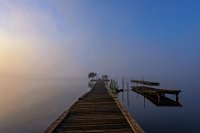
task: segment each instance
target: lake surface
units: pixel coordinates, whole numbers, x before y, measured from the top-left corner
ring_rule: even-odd
[[[25,79],[17,79],[11,78],[13,79],[0,79],[0,133],[39,133],[44,131],[60,114],[74,103],[78,98],[89,90],[87,83],[88,79],[59,79],[55,80],[51,79],[47,80],[48,79],[41,79],[35,80],[29,79],[23,80]]]
[[[183,91],[179,94],[179,101],[181,105],[182,103],[182,107],[176,107],[168,106],[162,107],[154,105],[154,104],[143,96],[132,91],[121,93],[119,94],[119,98],[123,103],[127,109],[134,118],[147,133],[189,133],[187,132],[194,133],[200,133],[200,103],[199,105],[200,99],[199,95],[200,93],[200,84],[199,79],[189,79],[177,78],[165,79],[160,78],[159,81],[161,84],[160,88],[175,89],[179,89]],[[165,95],[175,100],[175,96]]]
[[[30,79],[9,79],[1,78],[0,81],[0,133],[36,133],[43,132],[62,112],[70,107],[80,96],[89,91],[87,78],[61,79],[40,79],[36,80]],[[161,83],[161,88],[176,89],[181,89],[182,91],[179,96],[179,101],[184,106],[180,107],[157,107],[151,102],[147,99],[140,95],[130,90],[129,92],[120,93],[119,98],[130,113],[134,118],[147,133],[184,133],[188,132],[195,133],[200,133],[200,103],[199,105],[200,98],[199,96],[200,92],[200,84],[199,79],[169,78],[170,79],[165,78],[153,79],[153,78],[149,80],[157,81]],[[174,100],[175,96],[168,96]]]

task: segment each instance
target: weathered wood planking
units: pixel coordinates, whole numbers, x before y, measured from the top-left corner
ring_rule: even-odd
[[[142,93],[150,93],[155,94],[159,93],[170,94],[178,94],[182,91],[180,90],[174,90],[164,89],[160,89],[144,86],[133,86],[135,87],[131,87],[134,89],[141,92]]]
[[[107,92],[107,90],[103,81],[99,80],[91,90],[91,91],[82,97],[76,102],[72,105],[70,109],[62,114],[45,132],[46,133],[80,133],[84,132],[93,133],[104,133],[102,132],[117,133],[119,132],[124,133],[142,133],[144,132],[137,123],[137,122],[132,119],[129,114],[124,108],[121,104],[116,97]]]

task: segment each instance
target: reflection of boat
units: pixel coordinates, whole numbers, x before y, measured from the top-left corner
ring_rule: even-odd
[[[179,103],[178,96],[179,92],[182,92],[179,90],[172,90],[158,89],[150,87],[142,86],[135,86],[137,87],[132,87],[132,91],[133,91],[142,95],[153,103],[157,106],[183,106]],[[173,100],[165,96],[165,94],[175,94],[176,96],[176,100]]]

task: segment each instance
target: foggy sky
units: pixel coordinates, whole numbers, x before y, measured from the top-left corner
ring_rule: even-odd
[[[130,76],[156,76],[199,77],[200,73],[198,69],[200,68],[200,55],[199,51],[200,47],[200,10],[199,6],[200,2],[194,0],[190,1],[183,0],[181,1],[147,1],[115,0],[58,0],[0,0],[0,76],[26,76],[67,77],[86,76],[88,72],[93,71],[103,74]]]

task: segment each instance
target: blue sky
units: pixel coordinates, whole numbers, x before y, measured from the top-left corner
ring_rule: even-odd
[[[193,0],[188,1],[184,0],[180,1],[176,0],[161,1],[157,0],[151,1],[143,0],[139,1],[133,0],[28,0],[0,0],[0,63],[2,66],[0,69],[0,75],[45,75],[58,77],[87,75],[88,72],[93,71],[99,72],[100,74],[107,73],[111,75],[138,76],[173,76],[182,77],[186,76],[195,77],[199,77],[200,59],[199,49],[200,37],[200,2]],[[9,67],[15,65],[15,68]]]

